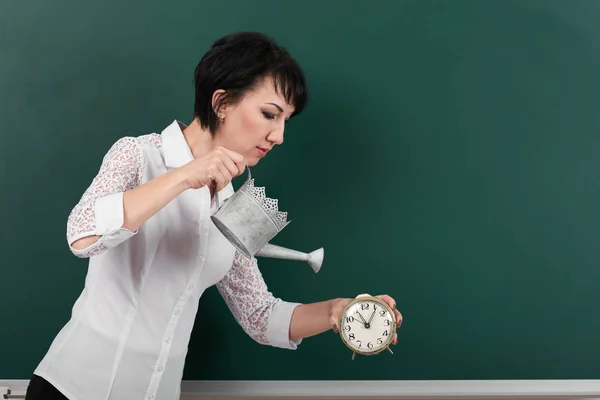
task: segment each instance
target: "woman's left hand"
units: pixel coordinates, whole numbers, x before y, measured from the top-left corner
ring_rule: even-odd
[[[330,322],[334,332],[338,333],[338,322],[343,311],[346,306],[354,299],[346,298],[342,298],[335,301],[331,309]],[[396,308],[396,303],[394,299],[390,296],[386,294],[375,296],[385,302],[391,307],[395,314],[397,328],[401,326],[403,320],[402,315]],[[397,333],[396,333],[392,342],[392,344],[397,344]]]

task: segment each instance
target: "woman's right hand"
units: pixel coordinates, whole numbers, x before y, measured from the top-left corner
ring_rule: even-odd
[[[197,189],[204,186],[215,187],[216,191],[219,191],[229,184],[232,179],[240,175],[244,172],[246,166],[245,161],[243,156],[237,153],[222,147],[218,147],[201,157],[197,158],[182,166],[181,170],[187,183],[190,188]]]

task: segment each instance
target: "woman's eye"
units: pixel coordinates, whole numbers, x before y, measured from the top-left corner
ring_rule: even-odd
[[[276,116],[272,114],[267,112],[263,112],[263,115],[268,119],[274,119],[275,117]]]

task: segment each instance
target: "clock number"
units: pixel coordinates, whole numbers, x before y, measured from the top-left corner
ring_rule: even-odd
[[[383,316],[381,317],[385,316],[386,312],[385,310],[382,310],[379,312],[380,316]]]
[[[381,338],[377,338],[377,343],[378,345],[382,345],[383,344],[383,340]]]
[[[349,336],[349,340],[353,340],[355,339],[355,335],[352,333],[350,333]]]
[[[349,325],[345,325],[344,330],[349,332],[351,330],[351,326]]]
[[[369,303],[362,303],[361,306],[361,310],[368,310],[369,308]]]
[[[361,348],[362,346],[362,341],[361,340],[357,340],[358,346],[358,348]]]
[[[389,334],[387,330],[385,330],[383,334],[383,336],[389,336]]]
[[[373,349],[374,346],[373,345],[371,342],[368,342],[367,346],[369,349]]]
[[[391,321],[389,320],[385,320],[384,323],[386,326],[390,326],[391,325]]]
[[[354,322],[354,317],[352,316],[348,316],[350,317],[346,317],[346,321],[347,323],[351,323]]]

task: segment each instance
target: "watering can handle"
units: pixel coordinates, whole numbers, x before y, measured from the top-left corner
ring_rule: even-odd
[[[220,205],[218,199],[218,195],[216,192],[215,194],[216,208],[219,209],[220,207]],[[251,174],[249,166],[246,164],[245,168],[248,170],[248,176],[247,180],[248,182],[251,178]]]

